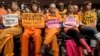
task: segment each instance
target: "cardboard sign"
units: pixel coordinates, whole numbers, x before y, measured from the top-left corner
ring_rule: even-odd
[[[8,14],[4,16],[3,19],[3,25],[7,27],[14,26],[18,25],[18,16],[15,14]]]
[[[52,28],[57,27],[57,28],[61,26],[60,23],[60,21],[56,19],[51,19],[50,21],[49,19],[46,23],[46,25],[48,28]]]
[[[25,27],[29,27],[42,28],[45,26],[45,20],[42,13],[23,13],[22,16],[22,26]]]

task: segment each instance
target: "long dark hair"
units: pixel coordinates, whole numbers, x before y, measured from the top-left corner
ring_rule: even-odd
[[[83,12],[87,11],[86,10],[86,6],[91,3],[93,3],[89,1],[85,1],[83,5]]]
[[[38,3],[34,2],[32,2],[31,7],[31,11],[33,11],[32,8],[33,5],[36,5],[37,7],[37,11],[39,11],[39,7]]]

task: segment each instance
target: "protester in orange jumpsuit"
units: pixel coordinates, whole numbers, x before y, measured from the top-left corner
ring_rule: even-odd
[[[34,49],[35,53],[35,56],[41,56],[40,49],[41,51],[41,42],[42,44],[41,40],[42,42],[41,35],[41,28],[33,27],[35,26],[27,27],[29,26],[24,26],[24,32],[21,37],[21,56],[28,56],[29,55],[28,50],[28,45],[29,37],[32,37],[34,42],[35,50]],[[38,5],[35,3],[32,4],[32,9],[31,13],[36,14],[34,13],[38,13]],[[34,18],[34,17],[33,16],[33,18]],[[40,16],[40,18],[41,18],[41,17]]]
[[[3,15],[4,17],[2,17],[2,24],[3,24],[4,28],[3,30],[0,32],[0,53],[4,47],[4,54],[3,54],[4,56],[13,56],[14,55],[13,49],[14,51],[13,38],[13,37],[22,33],[22,30],[19,23],[20,23],[20,20],[19,17],[20,17],[20,13],[18,13],[20,11],[18,10],[18,5],[17,5],[17,2],[12,2],[12,6],[11,6],[12,12],[7,15],[14,15],[16,17],[17,17],[16,20],[13,19],[13,21],[14,23],[12,23],[10,19],[9,20],[6,20],[6,18],[5,17],[6,15]],[[5,23],[10,23],[10,24],[5,24]],[[9,25],[8,27],[7,25]],[[10,20],[10,22],[9,21]],[[6,21],[4,22],[4,21]],[[17,21],[16,20],[17,20]],[[16,23],[15,22],[16,22]],[[14,23],[15,23],[15,24]],[[13,24],[14,24],[14,25]]]
[[[59,2],[61,3],[58,3],[58,14],[60,14],[62,19],[64,19],[64,17],[66,14],[67,13],[67,9],[65,9],[65,6],[63,2]]]
[[[44,48],[45,50],[46,47],[50,47],[52,48],[53,56],[59,56],[59,47],[57,41],[57,36],[56,36],[58,32],[59,34],[60,28],[61,25],[60,24],[62,20],[60,15],[57,13],[56,14],[57,10],[56,12],[57,9],[55,4],[51,4],[49,8],[49,12],[50,13],[46,14],[45,18],[46,24],[45,37],[42,48],[42,53]],[[51,43],[51,46],[50,45]]]

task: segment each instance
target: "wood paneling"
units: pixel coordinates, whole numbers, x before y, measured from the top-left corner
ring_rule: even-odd
[[[67,4],[71,1],[73,1],[73,3],[81,4],[85,1],[86,1],[88,0],[56,0],[56,1],[57,4],[59,1],[61,1]],[[41,5],[45,4],[49,4],[54,2],[55,0],[37,0],[39,2],[40,2]],[[20,3],[23,1],[27,3],[29,3],[33,1],[35,1],[35,0],[15,0],[17,1]],[[10,3],[12,1],[16,1],[14,0],[0,0],[1,1],[3,1],[7,3]],[[89,0],[92,1],[94,3],[99,3],[100,5],[100,0]]]

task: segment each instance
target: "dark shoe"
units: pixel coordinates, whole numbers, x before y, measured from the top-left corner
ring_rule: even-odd
[[[91,52],[88,52],[88,56],[93,56]]]
[[[45,51],[47,47],[46,43],[45,45],[44,43],[41,49],[41,54],[44,56],[45,56],[46,51]]]
[[[61,56],[66,56],[66,51],[63,45],[61,48],[62,53]]]

